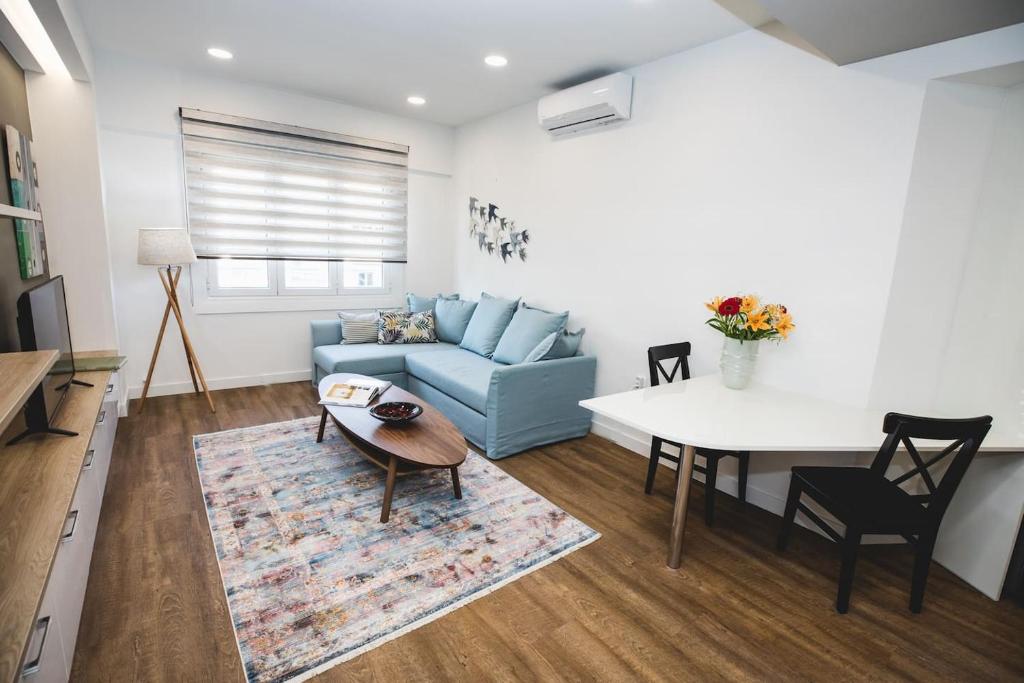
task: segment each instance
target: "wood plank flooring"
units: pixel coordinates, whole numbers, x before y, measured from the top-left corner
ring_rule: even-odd
[[[715,529],[704,526],[702,488],[694,486],[682,568],[674,572],[664,566],[671,507],[671,472],[661,471],[654,495],[642,495],[646,460],[599,437],[591,436],[500,460],[497,465],[602,533],[600,540],[469,605],[321,675],[322,681],[547,680],[944,680],[997,681],[1024,680],[1024,611],[1008,602],[992,602],[934,563],[922,615],[912,615],[907,608],[912,555],[905,547],[868,546],[862,550],[849,615],[837,615],[833,609],[839,558],[832,543],[799,527],[786,554],[773,550],[779,518],[720,494]],[[194,465],[190,435],[315,415],[318,411],[308,383],[294,383],[215,392],[217,415],[209,413],[202,398],[189,395],[149,399],[145,415],[126,418],[119,423],[72,675],[81,681],[244,681]]]

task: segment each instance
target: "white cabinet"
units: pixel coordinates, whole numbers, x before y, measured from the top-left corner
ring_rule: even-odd
[[[118,418],[118,384],[115,373],[111,375],[111,389],[105,394],[103,404],[98,414],[70,510],[63,532],[28,649],[22,678],[27,683],[44,683],[67,680],[72,664],[87,584],[93,547],[96,535]]]

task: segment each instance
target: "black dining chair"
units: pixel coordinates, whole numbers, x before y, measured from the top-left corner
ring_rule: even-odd
[[[990,428],[992,419],[988,416],[968,419],[938,419],[890,413],[883,419],[883,432],[887,435],[870,468],[794,466],[782,526],[778,539],[778,550],[785,550],[797,510],[801,511],[841,547],[841,564],[836,609],[840,614],[848,611],[856,558],[862,535],[878,534],[901,535],[915,550],[909,610],[920,613],[934,545],[942,518],[969,465]],[[799,500],[806,494],[845,526],[845,535],[840,534]],[[912,468],[887,480],[886,474],[897,450],[902,444],[914,464]],[[936,454],[925,459],[914,443],[915,439],[952,442]],[[951,459],[937,482],[930,470],[951,455]],[[917,478],[917,493],[905,490],[899,485]]]
[[[735,457],[739,459],[738,478],[738,499],[745,503],[749,463],[749,452],[727,451],[697,448],[694,454],[705,458],[705,466],[694,464],[694,470],[705,475],[705,520],[708,527],[714,524],[714,508],[719,460],[724,457]],[[668,383],[690,379],[690,373],[688,363],[691,347],[690,342],[684,342],[650,347],[648,351],[648,361],[651,386],[658,386],[663,379]],[[655,437],[652,441],[648,471],[645,486],[645,493],[650,494],[653,488],[659,460],[663,458],[677,464],[676,475],[678,480],[680,459],[683,445]],[[680,456],[663,453],[665,443],[680,449]],[[664,364],[672,362],[671,370],[666,371]]]

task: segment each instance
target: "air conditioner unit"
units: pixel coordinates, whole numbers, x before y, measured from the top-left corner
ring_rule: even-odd
[[[538,117],[540,125],[553,136],[561,136],[630,119],[633,77],[624,73],[616,73],[540,98],[538,105]]]

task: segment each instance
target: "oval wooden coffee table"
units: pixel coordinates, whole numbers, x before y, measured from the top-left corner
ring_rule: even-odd
[[[323,406],[317,439],[318,443],[322,441],[328,414],[344,436],[371,462],[387,471],[380,522],[388,522],[396,477],[430,469],[445,468],[450,469],[455,498],[461,499],[462,495],[457,468],[464,462],[468,450],[462,433],[435,408],[420,398],[396,386],[392,386],[369,406],[380,402],[403,401],[415,403],[423,407],[423,413],[411,422],[400,424],[391,424],[380,421],[369,414],[369,408],[338,406]],[[321,399],[331,385],[361,378],[372,379],[358,374],[338,373],[326,376],[319,382],[318,391]]]

